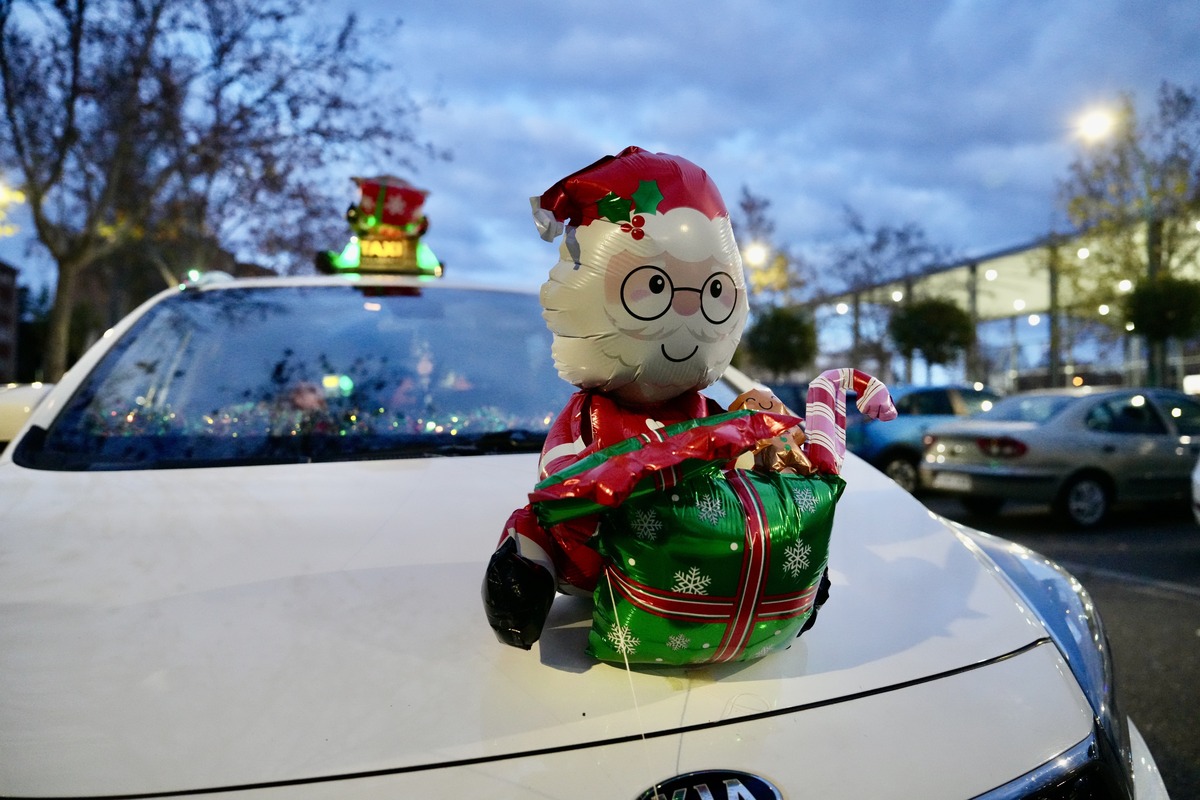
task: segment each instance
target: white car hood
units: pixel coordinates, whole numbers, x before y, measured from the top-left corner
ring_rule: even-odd
[[[786,652],[753,663],[635,673],[591,660],[584,653],[590,610],[586,599],[558,597],[542,640],[529,653],[498,644],[485,620],[479,593],[484,567],[511,509],[523,504],[537,469],[533,456],[506,456],[199,470],[92,473],[34,472],[0,461],[0,796],[91,795],[195,790],[392,770],[631,736],[800,704],[844,698],[962,668],[1020,649],[1046,635],[1039,623],[942,522],[876,472],[850,458],[831,551],[832,594],[815,627]]]

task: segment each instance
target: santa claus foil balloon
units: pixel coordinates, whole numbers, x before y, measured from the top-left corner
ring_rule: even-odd
[[[545,319],[553,335],[553,356],[560,376],[579,388],[552,425],[542,452],[541,475],[525,506],[511,514],[485,573],[482,592],[487,619],[501,642],[528,649],[539,639],[556,592],[591,595],[594,611],[587,652],[602,660],[643,665],[682,665],[758,658],[782,648],[810,625],[828,592],[827,562],[834,507],[845,485],[838,473],[844,444],[846,390],[855,390],[863,413],[885,420],[896,415],[886,387],[857,370],[830,370],[811,383],[807,427],[765,389],[747,393],[727,411],[699,392],[723,376],[738,344],[748,309],[741,259],[723,199],[706,172],[682,157],[629,147],[562,179],[532,201],[535,224],[547,242],[562,237],[558,259],[540,293]]]
[[[661,402],[711,384],[723,374],[740,339],[748,308],[740,256],[722,198],[705,172],[684,159],[629,148],[561,181],[533,202],[543,236],[553,236],[566,225],[559,260],[541,291],[545,319],[554,336],[553,352],[561,377],[581,388],[603,391],[622,402],[640,404]]]

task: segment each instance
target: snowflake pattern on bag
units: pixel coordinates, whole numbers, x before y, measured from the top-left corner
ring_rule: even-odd
[[[794,577],[798,576],[804,570],[810,566],[811,545],[805,542],[798,541],[785,548],[784,568],[786,572]]]
[[[652,509],[636,509],[630,518],[630,525],[636,535],[641,539],[652,542],[656,540],[662,528],[662,523]]]
[[[704,495],[697,498],[696,508],[698,517],[703,521],[711,525],[715,525],[719,523],[725,514],[724,508],[719,497],[715,495]]]
[[[708,587],[712,580],[710,576],[702,575],[697,567],[691,567],[685,572],[675,572],[675,582],[671,590],[681,594],[707,595]]]
[[[669,648],[676,651],[686,649],[690,645],[690,641],[688,637],[682,634],[676,634],[669,637],[666,643]]]
[[[640,644],[640,639],[633,635],[629,627],[624,625],[616,624],[610,632],[607,637],[617,652],[623,655],[627,656],[633,653]]]
[[[796,488],[793,492],[793,498],[798,509],[804,513],[810,513],[817,508],[818,500],[811,487],[807,486],[800,488]]]

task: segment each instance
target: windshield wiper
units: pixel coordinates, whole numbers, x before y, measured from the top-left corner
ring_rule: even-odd
[[[535,432],[525,429],[512,429],[465,437],[461,435],[443,439],[429,448],[429,454],[442,456],[499,454],[540,452],[546,437],[545,432]]]
[[[271,437],[258,441],[238,440],[236,445],[223,441],[201,439],[194,442],[164,437],[123,438],[120,451],[101,447],[70,450],[44,449],[46,433],[35,428],[18,445],[14,460],[26,467],[66,471],[98,471],[209,468],[351,461],[487,455],[540,452],[546,432],[515,429],[473,435],[419,434],[357,438],[327,437],[312,435],[300,437]]]
[[[408,438],[383,437],[376,442],[357,442],[353,439],[336,441],[328,446],[315,446],[310,450],[311,461],[318,462],[428,458],[540,452],[547,434],[521,429],[515,429],[475,435],[427,434],[415,434]]]

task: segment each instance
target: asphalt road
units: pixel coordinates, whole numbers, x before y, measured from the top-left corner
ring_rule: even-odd
[[[1058,561],[1072,571],[1091,593],[1105,623],[1112,648],[1119,700],[1125,713],[1132,717],[1151,749],[1173,800],[1200,799],[1200,528],[1184,505],[1120,511],[1098,530],[1087,532],[1068,531],[1044,508],[1032,506],[1007,509],[993,519],[967,515],[954,501],[925,497],[926,505],[936,512],[976,528],[1016,541]]]

